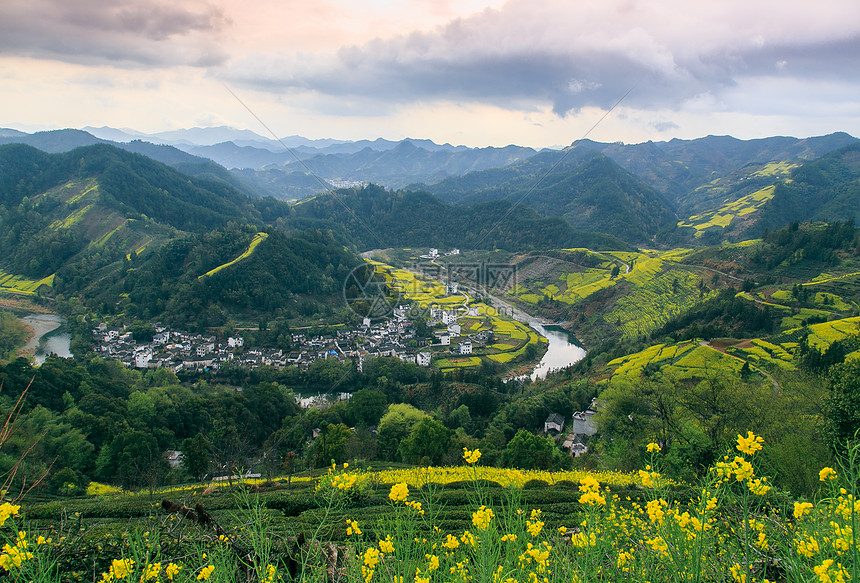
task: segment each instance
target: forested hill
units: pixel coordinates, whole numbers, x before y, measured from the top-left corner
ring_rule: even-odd
[[[130,318],[158,318],[179,324],[218,325],[232,317],[257,319],[262,314],[279,313],[285,318],[300,309],[309,314],[327,311],[339,293],[338,283],[360,260],[326,233],[305,232],[290,237],[268,225],[275,218],[289,214],[289,206],[279,201],[250,198],[221,182],[187,176],[159,162],[103,144],[78,148],[66,153],[48,154],[31,147],[17,144],[0,147],[0,271],[45,288],[60,301],[73,296],[91,310],[104,315],[123,313]]]
[[[85,131],[73,129],[63,129],[28,134],[21,132],[8,132],[4,135],[0,135],[0,145],[23,144],[51,154],[65,153],[77,148],[100,144],[143,155],[156,161],[170,166],[186,174],[193,176],[222,182],[250,195],[256,194],[253,188],[223,167],[209,159],[190,154],[172,146],[156,144],[139,140],[133,140],[129,142],[116,142],[98,138]]]
[[[855,221],[860,222],[860,143],[856,143],[830,153],[816,160],[807,162],[792,171],[791,181],[785,181],[777,185],[773,197],[763,209],[759,221],[759,229],[774,229],[779,228],[792,221],[821,220],[845,220],[853,217]]]
[[[142,155],[133,154],[111,146],[99,144],[75,149],[65,153],[46,154],[28,146],[14,144],[0,147],[0,202],[9,208],[20,204],[23,198],[39,194],[64,182],[93,178],[98,178],[101,203],[131,218],[145,215],[157,221],[181,230],[200,230],[223,225],[228,221],[246,218],[259,221],[260,216],[251,199],[220,182],[191,177]]]
[[[579,140],[573,144],[576,149],[594,151],[604,154],[666,196],[671,200],[680,204],[700,187],[719,177],[724,176],[751,164],[762,164],[773,161],[800,160],[812,160],[844,146],[858,142],[856,138],[842,131],[827,135],[800,139],[792,137],[780,136],[748,140],[743,140],[729,136],[708,136],[691,140],[673,139],[666,142],[646,142],[638,144],[602,143],[589,140]]]
[[[332,194],[320,195],[295,205],[288,224],[295,228],[312,228],[330,229],[346,234],[358,249],[394,247],[429,247],[522,250],[582,247],[601,249],[631,249],[630,245],[611,235],[576,230],[559,217],[543,217],[527,206],[506,200],[497,200],[466,206],[448,204],[425,192],[389,191],[375,185],[360,188],[339,190]]]
[[[521,163],[504,168],[469,174],[461,178],[452,178],[430,187],[429,191],[444,199],[464,204],[503,199],[520,201],[546,216],[561,216],[575,229],[612,234],[633,245],[649,242],[660,230],[672,227],[677,219],[669,203],[656,191],[603,155],[594,152],[573,150],[566,152],[543,152]]]

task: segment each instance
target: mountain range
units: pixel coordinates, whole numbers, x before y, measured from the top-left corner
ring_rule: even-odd
[[[108,128],[87,128],[101,137],[80,129],[30,133],[0,129],[0,143],[24,143],[50,153],[67,152],[77,147],[100,144],[144,155],[183,173],[252,198],[308,199],[307,206],[282,207],[260,202],[285,229],[310,224],[332,228],[360,249],[376,245],[367,239],[368,229],[336,229],[357,220],[385,225],[384,238],[409,243],[394,233],[423,233],[414,244],[465,246],[494,240],[485,231],[500,220],[532,221],[545,226],[561,218],[571,231],[554,226],[542,232],[552,236],[510,236],[516,229],[494,242],[503,246],[523,244],[527,248],[547,246],[554,237],[559,247],[603,232],[600,245],[688,245],[748,238],[795,220],[856,217],[856,165],[852,162],[857,139],[845,133],[802,139],[787,137],[741,140],[728,136],[626,145],[579,140],[566,149],[537,151],[523,147],[481,148],[433,144],[430,140],[370,141],[309,140],[295,136],[271,141],[250,131],[221,128],[199,128],[149,135]],[[316,196],[337,186],[354,186],[358,189],[339,196],[358,205],[354,210]],[[228,170],[215,160],[232,159],[260,167]],[[141,136],[175,145],[144,141]],[[362,188],[372,182],[385,188]]]

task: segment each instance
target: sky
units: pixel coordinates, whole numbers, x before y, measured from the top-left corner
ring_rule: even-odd
[[[746,139],[778,135],[805,137],[843,131],[860,137],[860,3],[855,0],[695,0],[135,0],[1,0],[0,5],[0,126],[30,131],[84,126],[129,128],[148,133],[194,127],[229,126],[266,135],[345,139],[420,138],[470,146],[561,146],[586,137],[600,141],[632,143],[727,134]]]

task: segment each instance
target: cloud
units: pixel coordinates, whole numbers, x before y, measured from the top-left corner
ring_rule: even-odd
[[[724,0],[720,2],[691,4],[688,0],[639,1],[635,0],[512,0],[498,10],[490,9],[469,17],[457,19],[428,32],[415,32],[344,47],[330,54],[252,53],[233,60],[218,74],[232,82],[275,92],[310,92],[336,98],[373,100],[394,105],[426,100],[475,101],[512,109],[530,110],[548,102],[559,116],[591,106],[607,109],[635,85],[624,105],[647,109],[678,109],[705,96],[716,102],[744,78],[778,75],[802,79],[843,78],[857,69],[860,50],[860,4],[852,0],[832,0],[816,5],[785,0]]]
[[[211,66],[225,62],[227,55],[219,48],[218,39],[230,21],[220,9],[201,1],[171,2],[164,0],[138,0],[133,3],[120,0],[5,0],[0,5],[0,50],[7,55],[24,56],[78,63],[126,62],[136,66],[190,65]]]

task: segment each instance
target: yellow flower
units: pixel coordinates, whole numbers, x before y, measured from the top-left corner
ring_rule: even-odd
[[[20,509],[20,505],[13,505],[5,501],[0,507],[0,527],[4,526],[3,525],[9,517],[14,515],[18,515]]]
[[[442,543],[442,546],[450,550],[457,549],[460,545],[459,539],[450,534],[446,534],[446,541]]]
[[[393,554],[394,552],[394,547],[391,536],[389,534],[385,540],[379,540],[378,542],[380,550],[384,553]]]
[[[730,571],[733,579],[736,583],[746,583],[747,578],[746,573],[744,573],[741,564],[735,563],[730,567]]]
[[[143,577],[144,582],[150,579],[158,579],[161,569],[161,562],[157,563],[151,564],[146,565]]]
[[[395,502],[405,502],[409,494],[409,490],[406,483],[399,483],[392,486],[388,498]]]
[[[114,580],[119,579],[125,579],[132,571],[135,561],[128,559],[114,559],[110,568],[109,574]]]
[[[850,576],[845,568],[839,563],[835,563],[835,570],[831,572],[831,567],[833,567],[835,561],[831,559],[826,559],[821,565],[813,567],[813,571],[819,578],[820,583],[845,583],[845,581],[850,579]]]
[[[746,438],[739,434],[738,436],[736,448],[743,453],[749,455],[753,455],[762,449],[762,445],[765,441],[760,436],[756,436],[749,430]]]
[[[438,556],[434,555],[425,555],[425,558],[428,559],[428,571],[433,571],[439,569],[440,565],[440,561]]]
[[[813,504],[806,502],[794,502],[794,510],[793,514],[795,519],[799,519],[803,516],[811,511],[813,507]]]
[[[473,450],[469,450],[464,447],[463,450],[463,459],[469,464],[475,464],[479,460],[481,456],[481,452],[477,449]]]
[[[644,542],[654,550],[661,554],[668,554],[668,546],[666,542],[663,538],[658,536],[652,539],[646,539]]]
[[[759,495],[764,495],[772,488],[765,484],[766,478],[751,480],[748,483],[748,487],[750,491],[754,494]]]
[[[656,523],[662,523],[665,516],[665,512],[664,508],[669,504],[665,501],[661,499],[659,500],[652,500],[647,503],[646,508],[650,521]]]
[[[526,524],[526,528],[530,535],[534,537],[538,537],[540,533],[545,524],[545,523],[539,520],[532,521],[527,519]]]
[[[211,575],[215,568],[214,565],[210,564],[202,569],[200,573],[197,575],[196,579],[200,581],[204,581],[208,579]]]
[[[816,539],[810,537],[806,540],[799,540],[795,539],[795,543],[799,554],[808,558],[810,558],[821,550]]]
[[[363,562],[365,566],[369,569],[375,569],[380,557],[380,551],[373,547],[369,547],[365,552],[363,556]]]
[[[493,510],[482,505],[480,509],[473,514],[472,519],[473,525],[479,530],[486,530],[489,526],[494,516]]]
[[[833,468],[829,467],[825,467],[820,470],[819,474],[819,478],[821,482],[829,480],[835,480],[838,476],[836,472]]]
[[[165,569],[165,575],[167,576],[168,580],[173,581],[174,577],[178,574],[182,567],[171,562]]]
[[[580,492],[595,492],[599,490],[599,483],[593,476],[589,474],[580,480],[580,484],[579,489]]]
[[[656,443],[652,442],[647,445],[646,449],[648,453],[660,452],[661,451],[661,447]]]
[[[500,538],[501,542],[515,542],[517,539],[517,535],[515,534],[506,534]]]
[[[274,583],[277,568],[272,564],[267,564],[267,569],[266,578],[264,583]]]
[[[464,545],[475,547],[477,543],[477,539],[473,534],[468,531],[464,531],[463,535],[459,538]]]
[[[346,519],[347,525],[346,534],[350,536],[355,535],[361,535],[362,533],[358,525],[357,521]]]

